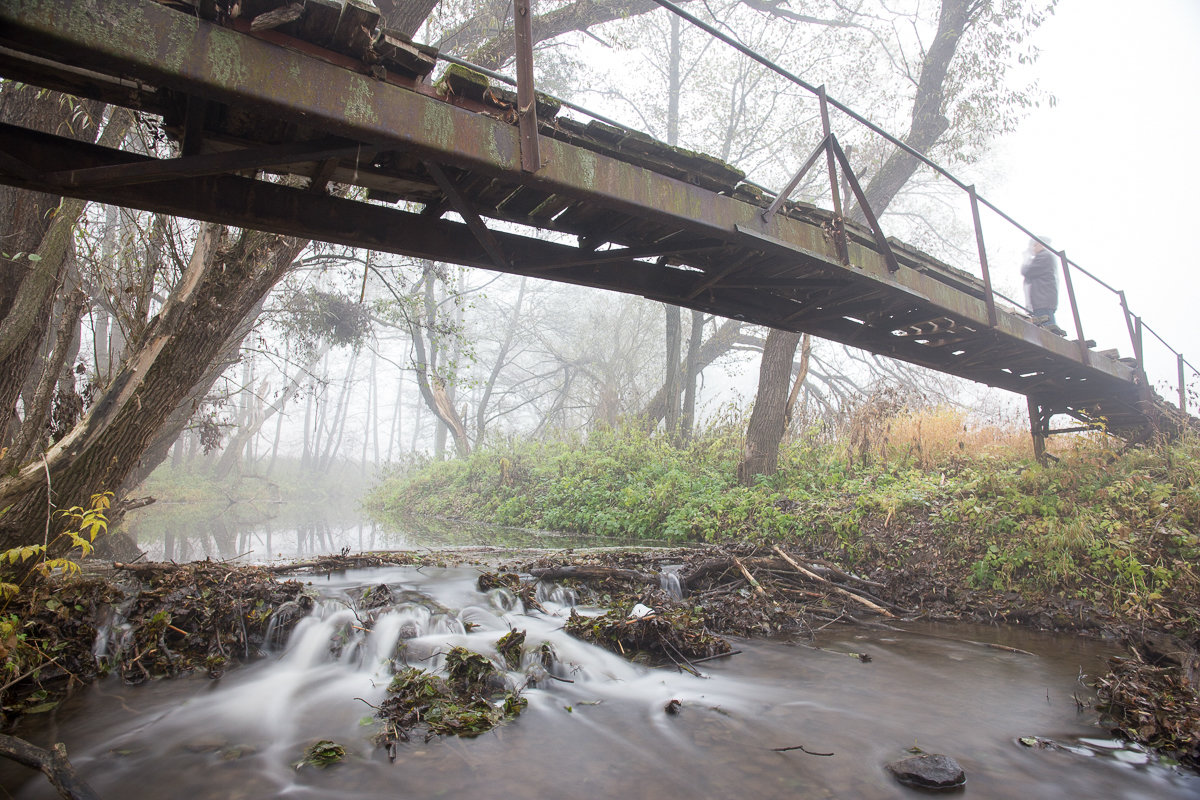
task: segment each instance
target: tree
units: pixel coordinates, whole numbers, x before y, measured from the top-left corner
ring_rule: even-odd
[[[985,0],[942,0],[931,44],[921,54],[915,69],[905,64],[904,72],[916,84],[912,99],[909,129],[903,141],[918,152],[929,154],[951,127],[946,108],[969,87],[1013,100],[1002,88],[1006,64],[1002,58],[994,62],[994,72],[982,86],[972,85],[962,70],[954,72],[955,59],[978,65],[979,55],[962,55],[962,48],[973,46],[990,52],[993,57],[1007,54],[1052,10],[1054,2],[1029,6],[1017,0],[990,3]],[[748,427],[744,458],[740,471],[743,482],[750,482],[756,474],[772,474],[776,467],[779,447],[784,431],[784,406],[776,401],[782,390],[778,382],[787,380],[799,338],[790,332],[773,330],[768,336],[760,369],[759,394]],[[920,164],[916,158],[897,148],[872,176],[864,193],[875,215],[882,216]],[[963,131],[957,138],[959,158],[969,158],[966,144],[979,141]],[[853,207],[849,215],[860,220],[864,219],[861,208]],[[972,120],[960,116],[961,124],[984,122],[982,115]]]

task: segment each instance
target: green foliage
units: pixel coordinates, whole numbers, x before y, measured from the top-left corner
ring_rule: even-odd
[[[332,347],[345,346],[356,349],[361,346],[370,333],[371,327],[370,307],[335,293],[323,291],[311,287],[295,294],[287,301],[282,317],[284,331],[302,356],[311,358],[323,343]]]
[[[461,647],[453,647],[445,657],[445,677],[417,668],[407,668],[395,674],[388,688],[388,697],[381,706],[377,715],[383,722],[383,730],[375,737],[382,744],[408,740],[408,731],[419,725],[424,727],[427,739],[439,735],[470,737],[485,733],[501,723],[520,714],[528,703],[518,692],[500,690],[494,687],[500,683],[495,666],[487,657]]]
[[[711,429],[683,448],[636,428],[597,431],[587,438],[545,442],[514,442],[473,453],[469,458],[432,464],[386,482],[369,496],[368,505],[378,513],[449,517],[605,536],[674,541],[795,540],[826,549],[848,561],[893,568],[918,551],[929,550],[947,579],[975,589],[1037,595],[1054,592],[1109,605],[1123,614],[1145,619],[1183,610],[1200,595],[1200,579],[1192,566],[1200,555],[1200,443],[1195,438],[1119,451],[1105,439],[1080,437],[1050,466],[1030,462],[1025,450],[947,448],[944,455],[931,461],[929,449],[907,458],[893,454],[890,463],[860,458],[839,441],[815,445],[800,439],[783,447],[778,474],[745,488],[735,481],[741,443],[738,430]]]
[[[308,765],[322,769],[342,761],[346,755],[346,751],[343,746],[330,740],[320,740],[306,749],[304,758],[296,766]]]
[[[87,508],[77,506],[57,512],[59,516],[65,518],[68,524],[50,545],[51,550],[60,540],[65,540],[68,552],[77,550],[81,558],[91,554],[95,540],[108,530],[106,511],[111,507],[112,491],[92,495]],[[80,568],[76,562],[66,557],[49,558],[47,544],[37,544],[14,547],[0,553],[0,570],[10,573],[16,572],[30,561],[34,561],[30,568],[24,570],[26,579],[30,574],[39,574],[46,578],[57,571],[66,574],[79,574]],[[20,584],[0,580],[0,598],[9,600],[20,592]]]

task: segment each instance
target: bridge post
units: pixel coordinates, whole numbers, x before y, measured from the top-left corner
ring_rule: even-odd
[[[820,113],[826,146],[827,165],[829,176],[834,217],[836,244],[840,258],[844,264],[849,264],[848,246],[836,169],[835,157],[832,145],[831,128],[826,90],[823,83],[818,89]]]
[[[1187,412],[1185,374],[1185,360],[1182,353],[1177,353],[1178,379],[1178,386],[1180,410],[1185,416]]]
[[[538,128],[536,112],[536,99],[534,87],[532,44],[531,5],[532,0],[514,0],[514,19],[517,68],[518,110],[522,169],[527,172],[536,172],[541,168],[538,138]]]
[[[1040,404],[1031,396],[1027,396],[1027,402],[1029,419],[1035,459],[1040,463],[1046,463],[1046,436],[1048,425],[1048,420],[1043,418],[1043,411]]]
[[[1083,333],[1080,315],[1076,299],[1069,267],[1069,262],[1065,250],[1058,253],[1061,262],[1065,283],[1077,336],[1081,363],[1087,366],[1090,362],[1089,349]]]
[[[967,187],[970,201],[979,257],[985,289],[985,302],[987,310],[989,327],[996,327],[998,320],[988,262],[984,242],[978,205],[978,199],[975,186],[973,184]]]

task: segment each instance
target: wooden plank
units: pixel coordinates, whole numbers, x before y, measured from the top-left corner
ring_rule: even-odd
[[[365,59],[371,47],[374,31],[380,16],[378,9],[367,0],[346,0],[341,12],[329,45],[330,49],[353,57]]]
[[[304,5],[300,2],[293,2],[254,16],[250,24],[250,31],[270,30],[283,27],[300,19],[304,13]]]
[[[295,34],[296,38],[323,47],[330,42],[336,29],[341,14],[342,4],[337,0],[305,0],[305,12],[299,23],[299,28]]]
[[[380,29],[373,42],[373,49],[378,55],[383,66],[387,69],[409,75],[424,77],[432,71],[436,64],[436,55],[432,54],[425,48],[421,48],[414,44],[410,38],[399,32],[388,29]]]

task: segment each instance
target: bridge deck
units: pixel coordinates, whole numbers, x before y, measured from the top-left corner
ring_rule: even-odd
[[[1160,412],[1133,365],[1089,350],[1035,325],[1022,313],[1001,309],[990,327],[981,281],[894,241],[900,271],[889,272],[869,230],[847,222],[849,265],[838,261],[830,212],[796,203],[764,222],[762,192],[740,183],[740,174],[719,162],[610,127],[557,117],[548,101],[540,109],[541,169],[523,172],[511,98],[458,72],[430,86],[431,53],[398,37],[382,36],[374,43],[338,20],[362,9],[328,0],[308,3],[306,16],[279,29],[250,33],[248,19],[209,21],[179,9],[210,7],[200,0],[6,0],[0,7],[0,75],[158,115],[167,134],[182,141],[184,156],[163,161],[11,126],[0,127],[0,182],[125,206],[631,293],[750,322],[812,334],[1029,396],[1044,409],[1106,419],[1112,430],[1141,429]],[[524,225],[481,230],[473,215]],[[327,192],[335,184],[354,187],[349,194]],[[444,217],[457,210],[468,224]],[[323,8],[335,23],[315,17]]]

